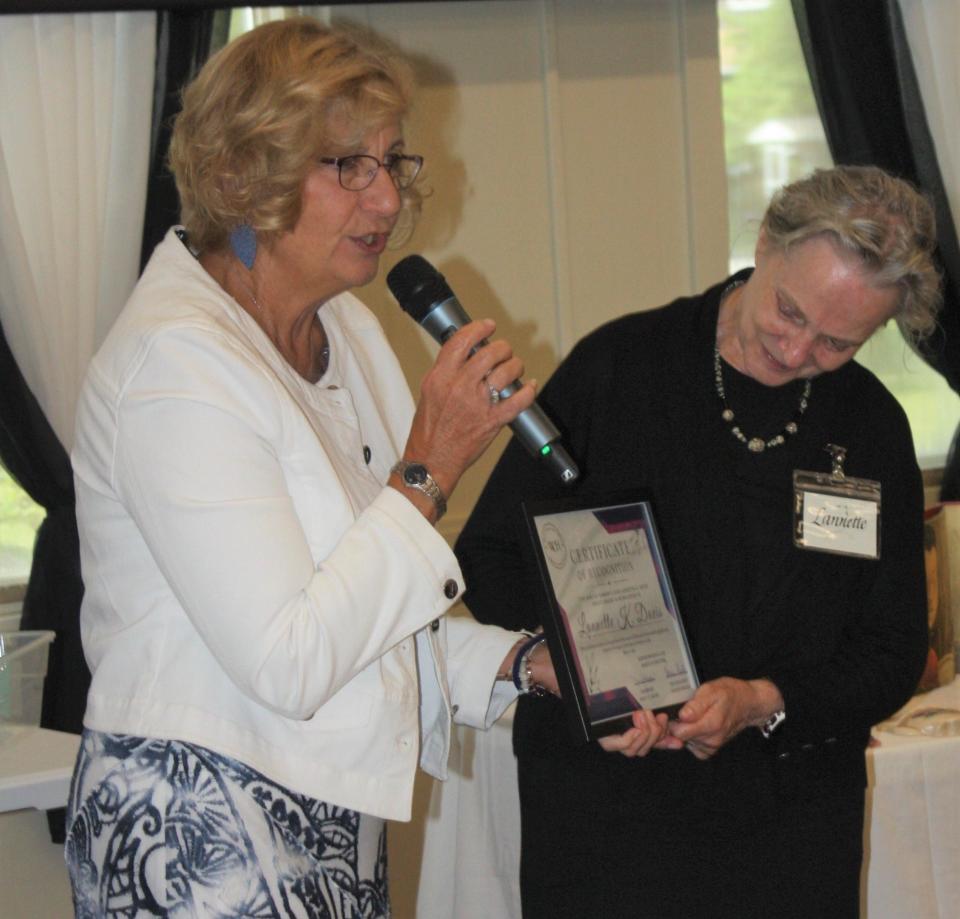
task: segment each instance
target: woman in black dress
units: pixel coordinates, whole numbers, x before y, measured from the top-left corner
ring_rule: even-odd
[[[601,496],[643,486],[651,495],[702,684],[648,756],[618,756],[570,740],[561,703],[552,697],[522,697],[515,721],[522,818],[521,888],[525,917],[725,918],[857,917],[869,728],[904,704],[916,686],[926,654],[921,483],[907,420],[900,406],[872,374],[851,360],[859,347],[890,318],[915,342],[932,330],[939,301],[939,278],[933,263],[934,227],[930,205],[910,186],[873,167],[840,167],[817,172],[777,193],[764,217],[753,267],[695,296],[616,320],[581,340],[547,385],[541,397],[582,470],[576,493]],[[513,442],[493,474],[456,548],[469,588],[465,599],[478,620],[513,628],[537,627],[536,575],[522,567],[520,501],[568,494],[541,473]],[[846,475],[880,483],[879,558],[803,549],[793,543],[793,471],[832,471],[827,444],[844,447]]]

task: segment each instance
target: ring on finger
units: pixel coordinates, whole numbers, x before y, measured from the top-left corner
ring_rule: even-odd
[[[488,385],[489,399],[491,405],[496,405],[500,401],[501,397],[500,392],[496,388],[491,385]]]

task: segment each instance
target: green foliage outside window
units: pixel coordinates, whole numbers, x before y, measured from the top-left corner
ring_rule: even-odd
[[[721,0],[718,5],[725,141],[727,168],[732,268],[752,265],[757,231],[771,193],[780,186],[808,174],[812,169],[832,165],[798,38],[789,0]]]
[[[0,586],[6,583],[25,582],[29,575],[36,532],[45,516],[44,510],[33,502],[0,465]]]

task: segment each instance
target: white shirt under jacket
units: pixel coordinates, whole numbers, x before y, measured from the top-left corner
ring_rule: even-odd
[[[82,635],[93,678],[84,723],[94,730],[191,741],[236,758],[296,791],[355,810],[392,819],[409,820],[416,761],[432,775],[445,779],[451,720],[487,728],[517,695],[510,682],[494,683],[497,669],[517,635],[444,614],[464,590],[460,570],[446,542],[403,495],[384,484],[405,442],[415,406],[397,361],[374,315],[351,294],[326,302],[320,312],[331,346],[331,367],[318,384],[308,384],[287,364],[253,320],[213,281],[171,230],[155,252],[127,305],[89,368],[79,405],[74,461],[83,579]]]

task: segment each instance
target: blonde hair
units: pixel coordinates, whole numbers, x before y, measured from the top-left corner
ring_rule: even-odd
[[[168,159],[181,202],[181,218],[192,245],[201,251],[223,249],[232,229],[246,222],[266,242],[293,228],[300,214],[302,187],[317,155],[345,155],[353,151],[365,135],[407,114],[414,85],[410,68],[394,48],[370,32],[339,27],[333,30],[306,16],[267,23],[244,34],[210,58],[183,94],[183,107],[174,124]],[[421,198],[413,186],[400,193],[407,224],[415,217]]]
[[[906,339],[915,344],[933,332],[941,300],[941,277],[934,261],[936,229],[934,211],[928,199],[909,183],[873,166],[841,166],[813,171],[811,175],[782,188],[773,197],[762,222],[765,241],[783,250],[821,234],[830,236],[839,249],[857,256],[874,285],[899,287],[899,298],[894,317]]]

